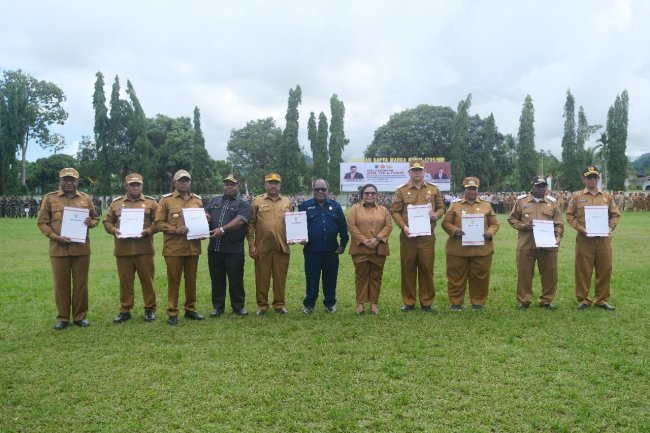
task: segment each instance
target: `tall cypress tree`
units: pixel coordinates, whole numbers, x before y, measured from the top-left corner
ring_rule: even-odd
[[[303,183],[303,177],[306,167],[304,156],[301,150],[298,138],[299,130],[299,116],[298,107],[301,103],[301,89],[298,84],[295,89],[289,89],[289,95],[287,112],[285,116],[286,124],[283,134],[283,147],[280,153],[283,157],[281,161],[281,174],[283,181],[283,190],[287,193],[296,193],[301,191]]]
[[[451,135],[451,153],[452,179],[454,187],[458,190],[462,189],[463,181],[465,177],[465,169],[464,154],[467,143],[469,124],[469,109],[471,106],[471,94],[469,94],[465,100],[461,100],[458,105],[457,111],[452,122]]]
[[[93,106],[95,113],[94,130],[96,153],[96,165],[93,164],[92,157],[88,158],[89,166],[86,168],[93,170],[86,175],[91,178],[91,182],[97,185],[97,192],[105,196],[111,194],[110,181],[111,176],[110,163],[111,156],[109,153],[110,129],[109,125],[108,112],[106,105],[106,98],[104,89],[105,83],[103,74],[97,71],[93,97]]]
[[[608,110],[607,129],[607,173],[608,177],[607,182],[607,188],[611,190],[624,190],[627,173],[628,160],[625,154],[626,149],[628,122],[628,116],[629,98],[627,90],[624,90],[622,94],[617,96],[614,105]]]
[[[338,192],[340,187],[340,164],[342,161],[342,154],[344,147],[350,142],[345,136],[344,128],[345,106],[335,93],[330,99],[331,116],[329,148],[328,151],[329,156],[328,167],[328,179],[331,191]]]
[[[582,152],[578,146],[576,132],[575,107],[575,100],[569,89],[567,92],[563,115],[564,119],[564,131],[562,141],[562,184],[565,190],[578,190],[582,184],[579,174],[582,169],[580,162]]]
[[[534,107],[532,97],[527,95],[523,104],[520,119],[520,124],[518,132],[517,151],[517,156],[519,176],[519,188],[525,190],[529,188],[531,179],[536,175],[537,167],[537,154],[535,150]]]
[[[193,122],[194,136],[192,146],[192,159],[190,168],[193,178],[197,180],[193,181],[195,191],[204,194],[215,191],[216,186],[214,162],[208,153],[205,147],[205,141],[201,127],[200,110],[196,105],[193,112]]]
[[[317,135],[317,147],[319,150],[318,154],[322,155],[319,167],[319,172],[314,171],[314,177],[319,178],[328,179],[329,170],[328,169],[329,165],[328,142],[328,121],[326,115],[322,112],[320,112],[319,117]]]
[[[307,127],[308,133],[308,139],[310,143],[310,147],[312,152],[312,161],[313,159],[312,173],[313,177],[317,177],[316,171],[319,157],[318,154],[317,143],[318,133],[315,115],[312,111],[309,118]]]
[[[162,185],[157,184],[155,180],[156,166],[155,150],[147,135],[147,120],[143,109],[133,87],[131,82],[127,79],[127,94],[131,102],[132,109],[132,114],[127,122],[127,128],[129,139],[133,153],[131,158],[128,160],[127,171],[135,171],[141,173],[147,183],[148,190],[155,191],[162,190]]]
[[[490,113],[482,129],[481,133],[483,141],[483,156],[482,154],[484,172],[487,176],[487,178],[483,180],[486,184],[486,189],[490,189],[494,182],[494,152],[496,151],[498,143],[498,132],[493,113]]]

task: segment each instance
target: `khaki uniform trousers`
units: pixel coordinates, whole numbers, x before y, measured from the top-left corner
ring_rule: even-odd
[[[381,288],[384,265],[386,260],[386,256],[382,256],[375,254],[362,254],[358,255],[353,255],[352,259],[355,269],[356,303],[361,304],[369,302],[377,305]]]
[[[488,297],[492,258],[494,254],[490,254],[485,256],[456,256],[446,255],[447,282],[448,296],[450,304],[462,305],[464,301],[467,284],[469,282],[470,301],[472,305],[485,305]]]
[[[576,238],[575,259],[575,274],[576,296],[578,303],[592,304],[593,300],[589,298],[592,274],[595,267],[595,296],[596,294],[595,304],[600,305],[608,302],[610,297],[611,280],[612,270],[612,258],[611,237],[592,238],[578,233]]]
[[[274,309],[279,309],[285,306],[285,294],[287,273],[289,265],[290,255],[279,251],[271,251],[263,253],[259,253],[255,262],[256,294],[256,299],[258,307],[266,311],[269,307],[268,300],[268,294],[272,276],[273,282],[273,300],[272,304]]]
[[[154,286],[154,278],[155,274],[154,257],[152,254],[141,254],[143,255],[123,256],[116,256],[117,268],[119,277],[120,289],[120,312],[128,312],[134,307],[134,285],[136,271],[142,288],[144,303],[144,308],[148,310],[155,310],[156,306],[156,296]]]
[[[435,235],[409,238],[402,231],[400,235],[401,284],[401,292],[404,305],[414,306],[416,302],[416,278],[419,288],[419,295],[420,305],[424,307],[432,305],[435,298],[435,291],[433,278],[433,274],[435,254]]]
[[[557,291],[558,275],[558,268],[557,264],[558,252],[554,249],[535,248],[526,250],[518,250],[516,259],[518,272],[517,285],[517,301],[522,304],[530,304],[533,296],[533,288],[532,284],[534,273],[535,264],[536,260],[539,269],[542,289],[539,299],[539,304],[547,304],[552,302]]]
[[[72,308],[72,316],[75,321],[86,319],[88,308],[88,273],[90,261],[90,255],[83,255],[79,256],[50,256],[51,265],[52,269],[55,289],[55,301],[57,309],[57,321],[69,322],[70,317],[71,306]]]
[[[196,281],[199,257],[197,254],[190,256],[165,256],[165,260],[167,268],[168,290],[168,307],[167,312],[170,317],[178,315],[178,302],[181,277],[184,274],[185,294],[185,311],[196,311]]]

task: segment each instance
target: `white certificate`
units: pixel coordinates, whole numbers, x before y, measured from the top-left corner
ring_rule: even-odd
[[[555,236],[554,225],[554,221],[546,220],[533,220],[533,233],[535,244],[537,248],[552,248],[557,247]]]
[[[89,217],[89,209],[70,207],[65,206],[62,218],[61,236],[69,238],[72,242],[85,243],[87,235],[87,231],[88,227],[84,224],[85,219]]]
[[[308,240],[307,220],[306,211],[301,211],[299,212],[289,212],[285,213],[286,239],[288,243],[295,243]]]
[[[407,211],[408,219],[409,237],[426,236],[431,235],[431,224],[429,214],[431,210],[431,204],[425,204],[423,205],[407,205]]]
[[[606,205],[596,205],[594,206],[585,206],[585,219],[587,235],[585,236],[592,237],[605,237],[609,236],[609,228],[608,221],[609,223],[608,206]]]
[[[203,208],[183,208],[183,214],[185,225],[188,229],[187,238],[188,240],[208,238],[209,236],[209,227],[205,212]]]
[[[462,229],[463,233],[462,240],[462,246],[480,246],[485,244],[484,233],[484,214],[462,214]]]
[[[120,238],[128,238],[133,237],[137,238],[141,237],[144,226],[144,208],[124,208],[121,210],[120,225]]]

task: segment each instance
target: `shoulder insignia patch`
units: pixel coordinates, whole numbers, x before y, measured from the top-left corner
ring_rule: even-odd
[[[192,196],[196,198],[201,199],[201,196],[200,196],[196,194],[192,193]]]
[[[554,197],[549,195],[545,197],[550,201],[555,203],[556,201],[557,203],[557,199]]]
[[[161,196],[161,198],[165,198],[170,196],[173,194],[171,193],[167,193],[169,194],[165,194]]]
[[[517,195],[517,200],[524,198],[529,194],[523,194],[518,196]]]
[[[152,200],[157,200],[152,196],[145,195],[144,197]]]

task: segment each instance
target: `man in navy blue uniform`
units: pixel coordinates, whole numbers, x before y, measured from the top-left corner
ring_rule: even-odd
[[[313,311],[318,295],[322,272],[323,292],[323,302],[328,312],[332,313],[336,311],[336,289],[339,260],[339,255],[343,253],[348,242],[349,238],[346,219],[340,204],[328,198],[328,183],[322,179],[318,179],[313,182],[313,198],[304,202],[299,206],[299,210],[307,212],[308,240],[303,249],[306,280],[306,295],[303,302],[305,314],[309,314]]]
[[[231,305],[233,313],[240,316],[247,316],[248,312],[244,307],[245,300],[244,281],[244,241],[248,227],[248,221],[251,215],[251,204],[239,194],[238,181],[231,175],[223,179],[224,193],[213,198],[205,210],[209,220],[210,240],[208,247],[208,262],[212,288],[212,299],[213,309],[209,317],[219,317],[224,313],[225,307],[226,285],[226,276],[228,279]]]

